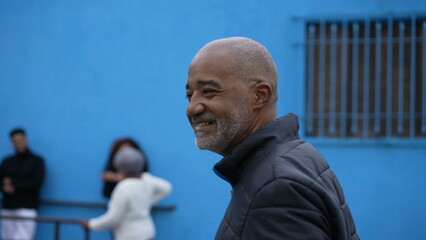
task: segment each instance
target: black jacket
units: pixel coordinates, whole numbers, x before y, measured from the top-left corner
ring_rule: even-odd
[[[291,240],[359,240],[349,208],[345,201],[342,189],[337,179],[324,158],[314,147],[299,138],[297,117],[292,114],[287,114],[282,118],[269,122],[260,129],[247,137],[228,155],[215,165],[214,171],[221,177],[232,184],[232,197],[224,217],[216,234],[216,240],[282,240],[286,239]]]
[[[23,154],[17,154],[4,159],[0,167],[0,182],[2,185],[4,177],[10,177],[15,188],[15,194],[10,194],[3,192],[3,208],[8,209],[28,208],[33,209],[37,208],[39,203],[39,192],[43,182],[45,171],[44,162],[42,158],[33,154],[28,149],[27,152]],[[3,191],[2,186],[1,189]]]

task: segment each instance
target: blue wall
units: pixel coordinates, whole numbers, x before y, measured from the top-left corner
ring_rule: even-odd
[[[0,0],[0,157],[12,152],[8,136],[9,129],[16,126],[23,126],[27,129],[32,149],[45,157],[48,173],[42,193],[43,199],[96,202],[105,201],[101,196],[101,182],[99,176],[104,166],[110,144],[118,136],[131,136],[138,140],[147,152],[153,173],[172,181],[174,192],[160,203],[177,205],[177,210],[154,212],[159,239],[212,239],[229,200],[229,185],[214,175],[211,169],[221,156],[196,149],[191,129],[185,117],[186,102],[184,92],[188,64],[198,49],[207,42],[217,38],[240,35],[254,38],[268,47],[275,58],[280,75],[279,96],[279,113],[295,112],[303,118],[304,100],[304,50],[299,44],[303,41],[303,17],[324,16],[363,16],[426,11],[426,1],[410,0],[286,1],[261,0],[247,1],[173,1],[169,0],[151,1],[99,1],[51,1],[22,1]],[[418,143],[399,145],[335,143],[316,141],[315,145],[324,153],[342,183],[354,216],[360,236],[364,239],[422,239],[426,234],[426,230],[421,224],[426,213],[426,178],[422,172],[425,168],[426,144]],[[43,206],[40,210],[40,215],[80,218],[94,217],[102,213],[103,209],[64,208]],[[63,239],[82,239],[82,230],[77,226],[65,226]],[[38,232],[38,238],[49,239],[52,226],[43,223]],[[108,232],[97,232],[92,234],[94,240],[107,238]]]

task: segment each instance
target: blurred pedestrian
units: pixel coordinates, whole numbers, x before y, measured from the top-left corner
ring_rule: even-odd
[[[42,185],[45,173],[45,167],[43,158],[32,153],[28,147],[28,141],[24,129],[18,128],[10,131],[10,137],[15,150],[15,154],[4,159],[1,164],[0,169],[0,180],[2,184],[1,189],[3,193],[3,209],[0,213],[4,216],[17,217],[24,217],[33,218],[37,216],[37,208],[39,204],[39,195]],[[33,239],[35,232],[36,222],[32,220],[19,220],[3,219],[1,224],[2,234],[2,239],[15,240],[29,240]]]
[[[169,182],[146,172],[141,174],[141,169],[143,169],[145,162],[143,155],[137,149],[131,148],[125,148],[120,150],[115,154],[113,163],[118,172],[122,174],[123,178],[114,189],[109,202],[107,212],[102,216],[92,219],[82,221],[83,227],[96,230],[109,229],[113,231],[115,240],[147,240],[155,238],[155,226],[151,216],[151,209],[154,204],[171,192],[172,185]]]

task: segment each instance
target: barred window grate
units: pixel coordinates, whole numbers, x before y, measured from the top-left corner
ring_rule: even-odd
[[[306,136],[316,137],[426,137],[426,18],[412,16],[408,18],[367,19],[360,21],[312,21],[307,23],[306,43],[307,62],[306,87]]]

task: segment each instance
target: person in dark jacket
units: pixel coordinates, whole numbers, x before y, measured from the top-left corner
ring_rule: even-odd
[[[19,128],[11,131],[10,135],[16,154],[6,158],[2,162],[0,168],[0,178],[2,186],[1,188],[3,195],[3,205],[2,216],[25,217],[33,218],[37,216],[36,210],[39,204],[39,194],[43,181],[45,172],[44,159],[32,153],[28,148],[28,142],[24,130]],[[8,220],[4,219],[2,222],[2,239],[20,239],[31,240],[35,233],[36,222],[31,220]]]
[[[232,187],[232,197],[215,237],[218,240],[280,240],[284,239],[295,240],[354,240],[359,239],[349,207],[346,203],[341,185],[325,159],[311,144],[307,143],[298,136],[298,122],[296,114],[289,114],[277,119],[276,103],[278,98],[277,89],[277,71],[273,60],[268,50],[255,40],[242,37],[233,37],[213,41],[201,48],[193,59],[189,67],[186,88],[186,94],[189,102],[186,111],[188,119],[194,131],[197,145],[200,149],[207,150],[223,155],[223,159],[214,166],[214,170],[217,175],[230,183]]]

